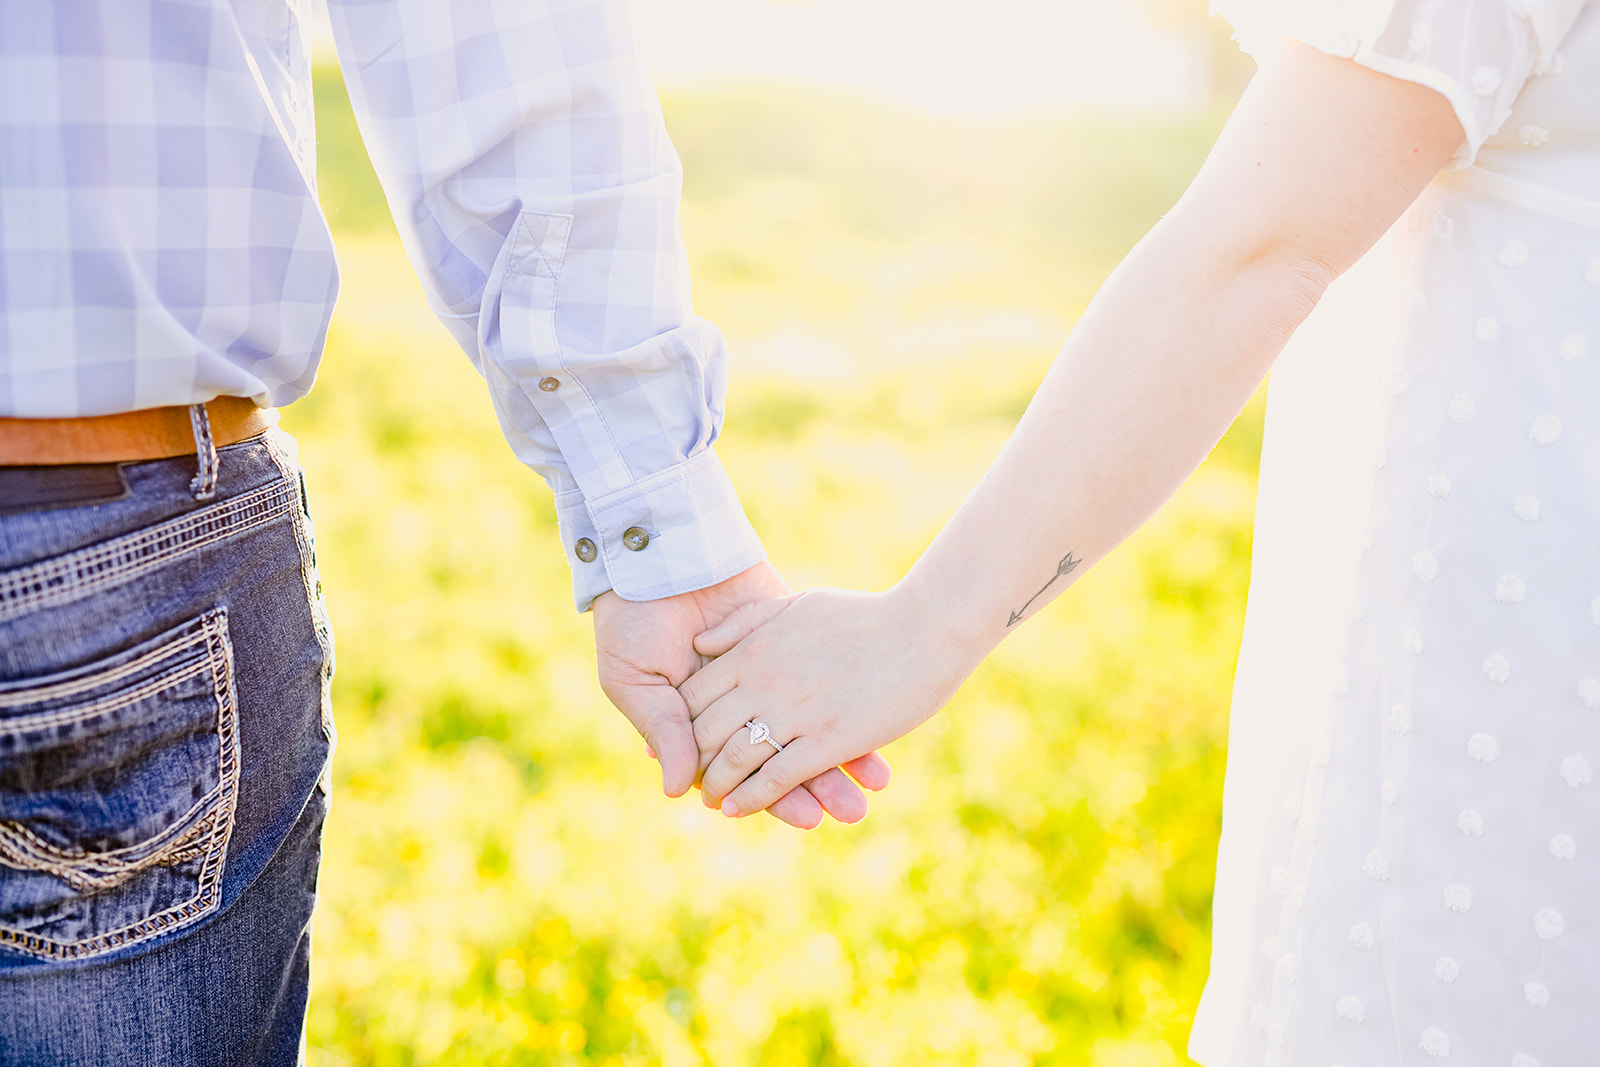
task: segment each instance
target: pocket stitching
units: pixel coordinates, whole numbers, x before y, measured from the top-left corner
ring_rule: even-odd
[[[199,619],[207,653],[201,663],[212,666],[213,698],[217,708],[220,796],[214,809],[172,845],[172,858],[181,858],[180,853],[193,854],[193,847],[185,844],[192,836],[195,846],[204,841],[207,853],[198,876],[194,894],[184,901],[128,925],[80,941],[65,942],[0,925],[0,944],[44,960],[84,959],[139,944],[189,925],[216,910],[220,902],[221,877],[236,810],[240,761],[232,647],[227,632],[227,609],[219,608]]]
[[[209,665],[208,659],[203,658],[176,667],[171,673],[148,680],[137,687],[82,706],[12,719],[0,720],[0,734],[19,734],[72,724],[120,709],[204,673]],[[106,684],[113,684],[117,679],[113,676]]]
[[[73,676],[42,686],[31,680],[0,684],[0,709],[67,698],[83,692],[111,685],[161,660],[174,659],[204,642],[204,632],[199,631],[169,645],[161,645],[125,663],[107,670],[89,670],[85,672],[67,672]],[[7,731],[14,720],[0,720],[0,732]]]
[[[14,857],[26,861],[26,851],[30,851],[47,863],[53,861],[63,864],[72,864],[91,859],[96,860],[103,869],[122,868],[137,870],[149,865],[149,856],[167,853],[194,836],[198,827],[204,822],[203,812],[220,800],[221,784],[204,795],[167,829],[149,840],[107,852],[93,852],[64,849],[45,841],[21,824],[0,822],[0,851],[5,851],[9,837],[22,840],[24,848],[11,841],[9,850]],[[147,852],[144,858],[126,861],[120,857]],[[30,869],[56,869],[30,865]]]
[[[0,823],[0,854],[4,854],[7,865],[20,870],[47,872],[81,891],[100,891],[113,888],[141,871],[165,862],[177,862],[192,857],[201,839],[214,830],[214,813],[202,811],[214,804],[220,790],[212,790],[178,820],[162,835],[138,845],[108,853],[67,852],[41,840],[24,826]],[[118,858],[126,853],[149,849],[145,854],[132,860]],[[22,846],[11,839],[12,835],[23,842]]]

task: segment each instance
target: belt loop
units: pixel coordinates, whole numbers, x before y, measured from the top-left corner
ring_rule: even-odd
[[[208,413],[204,404],[194,404],[189,407],[192,429],[196,447],[198,467],[196,476],[191,480],[190,488],[195,500],[203,502],[214,498],[217,484],[219,461]]]

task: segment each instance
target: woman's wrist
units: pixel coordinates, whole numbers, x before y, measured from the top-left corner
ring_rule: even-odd
[[[886,615],[890,625],[905,635],[924,676],[938,681],[942,690],[952,693],[972,673],[998,641],[998,634],[984,641],[981,625],[974,625],[971,612],[962,610],[958,594],[915,570],[884,593]]]

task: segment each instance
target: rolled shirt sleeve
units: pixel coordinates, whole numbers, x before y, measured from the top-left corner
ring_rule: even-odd
[[[405,246],[431,304],[486,380],[503,431],[514,452],[553,488],[579,610],[608,588],[629,600],[656,599],[712,585],[766,558],[712,447],[722,425],[727,353],[718,329],[694,315],[678,216],[682,169],[666,133],[656,95],[634,47],[624,0],[329,0],[330,16],[352,103]]]

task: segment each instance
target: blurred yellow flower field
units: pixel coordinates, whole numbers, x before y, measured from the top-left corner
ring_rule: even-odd
[[[1011,638],[930,726],[888,750],[898,775],[864,824],[800,834],[764,817],[732,823],[690,799],[666,801],[639,738],[597,690],[588,618],[574,615],[549,492],[503,445],[482,383],[426,309],[371,180],[334,71],[318,71],[323,190],[341,248],[346,285],[317,392],[284,415],[303,447],[338,646],[336,788],[321,885],[310,1031],[310,1064],[766,1065],[1043,1064],[1143,1067],[1178,1064],[1206,970],[1228,690],[1242,622],[1260,420],[1256,404],[1176,500],[1147,529]],[[1092,289],[1185,186],[1216,130],[1216,120],[990,124],[915,116],[855,98],[757,92],[667,99],[668,123],[687,166],[684,218],[700,311],[726,330],[734,378],[721,452],[775,561],[792,584],[883,588],[901,574],[992,459]]]

